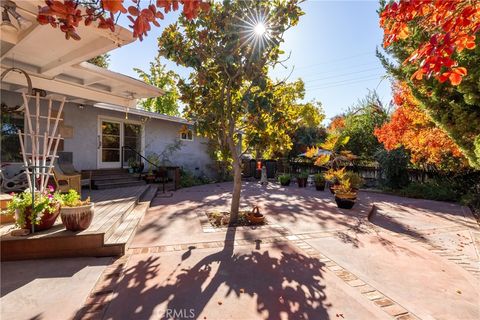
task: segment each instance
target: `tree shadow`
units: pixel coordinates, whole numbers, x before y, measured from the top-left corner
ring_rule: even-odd
[[[191,267],[187,266],[190,256],[183,260],[164,278],[159,279],[162,268],[167,267],[160,257],[148,256],[129,267],[122,278],[112,279],[116,288],[111,302],[103,319],[178,319],[197,318],[206,313],[208,319],[226,309],[231,313],[254,312],[254,318],[273,319],[287,318],[292,319],[329,319],[326,311],[323,275],[323,264],[316,259],[308,257],[297,252],[286,243],[272,249],[248,250],[244,248],[234,248],[235,228],[228,228],[222,250],[205,256]],[[244,301],[246,295],[253,300],[256,306],[255,310],[245,310],[236,302]],[[93,307],[88,306],[77,314],[76,319]],[[232,304],[232,294],[235,300]]]

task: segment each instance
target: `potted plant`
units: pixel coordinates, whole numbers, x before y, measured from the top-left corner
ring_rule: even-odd
[[[335,191],[335,200],[339,208],[347,209],[351,209],[354,205],[357,197],[357,193],[359,188],[363,182],[362,178],[356,173],[352,172],[346,172],[342,177],[338,186]]]
[[[32,192],[28,189],[21,193],[16,194],[12,194],[12,198],[7,207],[6,214],[13,214],[15,218],[15,223],[19,228],[31,230],[33,232],[45,230],[51,228],[55,222],[60,212],[60,202],[58,198],[59,193],[55,192],[53,187],[49,186],[44,192],[35,192],[34,197],[34,205],[32,211]]]
[[[282,186],[289,186],[291,181],[291,177],[290,174],[283,174],[278,177],[279,182],[281,185]]]
[[[356,201],[357,196],[357,192],[355,192],[352,188],[349,180],[348,179],[344,179],[336,189],[335,192],[335,200],[337,204],[338,207],[344,209],[352,209]]]
[[[60,216],[63,223],[67,230],[74,231],[78,231],[87,229],[90,225],[92,221],[94,213],[94,203],[91,203],[89,196],[86,200],[82,201],[79,194],[75,190],[71,189],[67,194],[59,195],[58,197],[60,201],[61,205]]]
[[[324,175],[325,178],[328,182],[328,186],[331,193],[334,194],[336,189],[340,184],[341,179],[342,180],[345,173],[345,168],[342,168],[337,170],[330,168],[332,169],[327,170]]]
[[[317,191],[324,191],[325,187],[326,180],[323,174],[322,173],[318,173],[314,175],[314,179],[315,185]]]
[[[307,184],[308,174],[308,172],[304,171],[297,176],[297,179],[298,187],[303,188],[305,188]]]
[[[138,165],[137,166],[137,162],[133,157],[128,159],[128,163],[129,169],[128,167],[128,172],[131,174],[135,173],[136,169]]]

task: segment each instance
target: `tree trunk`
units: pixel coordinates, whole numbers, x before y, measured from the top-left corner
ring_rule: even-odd
[[[231,207],[230,224],[234,224],[237,222],[238,218],[240,202],[241,192],[241,164],[238,158],[236,160],[234,159],[233,163],[234,179],[234,183],[233,187]]]
[[[227,137],[228,144],[233,160],[234,186],[233,184],[232,199],[230,213],[230,224],[232,225],[236,223],[238,219],[239,210],[241,193],[241,162],[239,153],[233,137],[234,128],[231,127],[230,130],[231,133],[229,137]]]

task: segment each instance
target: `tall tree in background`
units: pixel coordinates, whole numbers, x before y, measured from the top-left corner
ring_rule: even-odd
[[[269,103],[261,103],[262,97],[257,96],[270,86],[267,75],[268,67],[276,64],[282,51],[278,48],[283,41],[284,32],[298,23],[299,18],[303,13],[298,5],[299,0],[279,1],[257,0],[253,1],[226,1],[212,5],[209,11],[199,13],[198,19],[190,22],[182,16],[178,22],[166,28],[159,40],[160,53],[169,59],[179,64],[193,69],[188,83],[181,81],[179,85],[182,93],[182,99],[187,105],[186,114],[196,121],[199,131],[208,137],[218,138],[222,145],[227,146],[232,158],[234,181],[231,209],[231,223],[235,223],[238,218],[241,190],[241,150],[239,140],[241,130],[249,126],[256,127],[263,121],[262,117],[251,118],[263,114],[263,108],[270,108]]]
[[[337,128],[341,138],[350,137],[345,146],[346,149],[349,150],[360,159],[370,161],[374,159],[376,152],[383,147],[374,134],[374,130],[387,121],[388,117],[388,110],[382,103],[378,95],[375,91],[371,91],[366,97],[358,101],[358,103],[350,108],[343,117],[343,122],[342,126]]]
[[[87,60],[87,62],[91,63],[99,67],[101,67],[107,69],[108,69],[110,61],[110,54],[106,53],[105,54],[97,56],[91,59]]]
[[[406,84],[402,83],[397,83],[394,87],[394,101],[396,108],[389,122],[385,123],[382,127],[375,130],[375,135],[388,151],[394,150],[402,147],[409,152],[411,162],[416,165],[424,167],[433,165],[437,168],[444,169],[457,169],[462,166],[466,166],[466,160],[457,146],[447,135],[442,129],[436,126],[422,110]]]
[[[166,66],[160,62],[160,55],[156,55],[154,62],[150,62],[150,69],[148,73],[138,68],[134,68],[135,71],[145,83],[149,84],[161,89],[165,92],[162,96],[152,98],[148,98],[141,101],[143,109],[150,111],[173,116],[180,116],[178,105],[180,96],[177,84],[179,77],[174,71],[166,70]]]
[[[480,83],[480,65],[478,58],[480,54],[478,35],[480,31],[480,1],[438,1],[434,0],[412,1],[397,0],[387,3],[382,1],[380,11],[380,24],[384,30],[384,45],[386,52],[395,60],[391,62],[387,56],[377,53],[384,66],[395,79],[405,82],[418,102],[420,107],[458,146],[472,167],[480,168],[480,97],[478,84]]]

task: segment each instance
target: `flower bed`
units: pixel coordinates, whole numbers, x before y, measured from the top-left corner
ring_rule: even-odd
[[[215,228],[222,228],[232,226],[253,226],[266,225],[267,223],[266,219],[263,223],[254,224],[249,221],[246,216],[251,212],[249,211],[240,211],[238,218],[237,223],[233,225],[229,225],[230,216],[230,212],[220,211],[212,211],[206,213],[208,219],[211,225]]]

